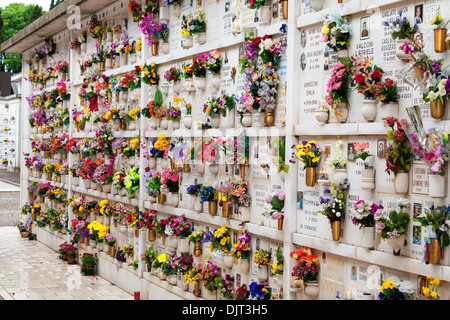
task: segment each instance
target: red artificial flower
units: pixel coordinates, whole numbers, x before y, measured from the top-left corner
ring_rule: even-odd
[[[386,117],[385,121],[385,125],[387,125],[391,127],[394,125],[394,119],[391,115],[391,117]]]
[[[374,70],[372,75],[373,79],[377,80],[381,78],[382,74],[382,72],[378,70]]]
[[[356,82],[361,84],[364,83],[365,79],[363,78],[365,77],[360,74],[358,74],[355,76],[355,80]]]
[[[405,133],[402,131],[398,131],[394,133],[396,134],[395,135],[398,141],[403,141],[405,138]]]

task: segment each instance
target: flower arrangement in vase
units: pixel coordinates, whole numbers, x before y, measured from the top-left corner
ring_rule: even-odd
[[[368,151],[369,145],[368,143],[361,142],[354,144],[354,149],[356,154],[354,160],[360,159],[364,162],[364,167],[362,170],[362,183],[361,187],[364,189],[368,189],[373,190],[375,186],[375,180],[374,175],[375,177],[375,171],[373,162],[374,158],[372,154]]]
[[[278,220],[281,224],[280,228],[281,226],[282,228],[282,222],[284,218],[284,213],[283,208],[284,210],[285,195],[284,191],[280,190],[278,190],[267,196],[265,198],[264,210],[266,211],[264,213],[269,215],[271,219],[276,220]],[[281,228],[278,229],[281,230]]]
[[[434,264],[439,264],[441,259],[443,256],[443,249],[450,244],[450,238],[447,232],[450,224],[450,220],[448,218],[450,210],[450,207],[444,206],[433,206],[418,216],[410,218],[412,220],[418,222],[424,227],[429,229],[429,238],[426,242],[425,247],[424,261]]]
[[[202,253],[202,241],[204,237],[204,234],[202,230],[201,230],[197,232],[192,232],[188,237],[188,241],[194,244],[194,249],[193,253],[195,257],[200,257]]]
[[[351,78],[351,74],[346,65],[339,61],[333,68],[332,73],[327,83],[327,94],[325,98],[326,103],[330,106],[337,121],[340,122],[345,122],[348,117],[348,109],[350,105],[348,98],[349,98],[349,83]]]
[[[199,281],[203,283],[203,288],[208,292],[204,295],[207,300],[211,299],[216,300],[216,294],[218,286],[218,283],[221,279],[219,267],[210,261],[208,261],[205,265],[201,266],[200,271],[198,275]]]
[[[381,285],[379,296],[378,295],[379,300],[404,300],[407,298],[411,298],[413,293],[415,292],[415,285],[412,281],[402,280],[397,277],[391,277],[383,282],[382,287]]]
[[[346,197],[349,187],[348,179],[344,179],[339,185],[332,184],[332,190],[325,188],[324,191],[324,195],[319,197],[319,203],[323,206],[323,210],[319,211],[318,212],[327,217],[330,223],[332,231],[332,237],[334,241],[338,241],[341,236],[341,222],[345,217]]]
[[[224,278],[223,275],[220,280],[219,282],[218,280],[217,288],[218,292],[222,295],[224,300],[232,300],[234,291],[234,282],[235,278],[229,274],[225,274]]]
[[[291,274],[295,281],[303,281],[305,288],[305,294],[312,298],[317,298],[319,294],[318,278],[320,267],[319,261],[317,255],[313,253],[311,249],[307,247],[304,247],[290,252],[289,256],[295,261],[295,264]]]
[[[392,139],[394,143],[386,147],[386,172],[389,174],[393,173],[395,177],[394,185],[396,193],[403,194],[407,193],[409,189],[409,175],[408,173],[411,167],[411,164],[414,158],[414,154],[411,150],[412,146],[408,143],[408,139],[402,125],[392,117],[387,117],[385,120],[385,126],[389,126],[391,128],[387,134],[387,139]]]
[[[435,16],[430,22],[431,26],[435,26],[434,33],[434,49],[436,53],[443,53],[447,49],[446,42],[447,34],[447,30],[446,28],[450,20],[447,21],[443,27],[440,26],[443,21],[443,19],[442,15],[440,11],[440,7],[438,7],[437,12]]]
[[[140,77],[145,84],[152,85],[158,85],[160,77],[159,78],[158,66],[154,63],[156,62],[150,62],[148,65],[147,63],[142,66],[138,66],[134,67],[139,69],[135,69],[140,73]]]
[[[422,291],[427,300],[440,300],[440,296],[437,294],[438,288],[441,284],[441,282],[438,278],[434,278],[431,276],[427,276],[427,282],[426,286],[422,286]]]
[[[276,258],[271,267],[271,274],[274,275],[279,275],[283,274],[284,258],[280,247],[277,247],[276,254]]]
[[[204,237],[201,243],[209,243],[209,252],[221,251],[225,253],[229,253],[231,249],[231,233],[230,229],[228,229],[226,225],[222,225],[222,226],[214,230],[215,231],[204,232]]]
[[[324,25],[322,29],[322,37],[319,42],[324,42],[329,48],[338,53],[338,57],[347,56],[348,47],[350,44],[350,38],[352,33],[352,29],[350,23],[349,18],[345,16],[343,18],[340,14],[336,15],[327,14],[323,15],[324,21]],[[345,51],[342,53],[338,52],[340,51]]]
[[[293,151],[292,153],[290,162],[295,164],[295,159],[301,161],[304,165],[304,169],[306,169],[306,185],[311,187],[315,185],[316,181],[316,169],[320,162],[321,157],[323,150],[317,145],[315,141],[304,141],[300,144],[292,146]]]
[[[278,174],[282,174],[282,179],[284,179],[285,175],[289,170],[289,166],[286,161],[285,146],[286,140],[284,137],[279,139],[275,138],[273,141],[269,140],[268,141],[270,152],[272,164],[276,166]],[[299,150],[297,153],[297,157],[299,155],[298,154]]]
[[[268,267],[270,264],[271,257],[272,253],[271,250],[261,248],[253,254],[253,261],[258,267],[258,280],[261,281],[266,281],[268,278]]]
[[[393,250],[393,254],[397,256],[401,253],[400,251],[405,242],[405,234],[408,229],[408,223],[410,219],[409,215],[405,208],[409,207],[409,200],[401,198],[397,200],[397,208],[392,209],[388,214],[381,208],[375,213],[374,217],[376,222],[375,225],[376,236],[374,245],[376,250],[382,238],[386,240]]]
[[[147,266],[147,271],[150,272],[152,268],[153,264],[156,260],[158,256],[158,252],[155,250],[154,250],[153,246],[151,246],[145,250],[141,255],[140,258],[141,260],[139,261],[145,262]]]
[[[385,26],[391,28],[391,36],[393,40],[396,40],[397,44],[397,49],[396,54],[398,58],[403,60],[408,59],[408,55],[403,52],[404,51],[398,48],[408,43],[413,43],[415,39],[414,38],[415,34],[417,33],[419,28],[418,24],[411,25],[407,18],[403,16],[402,10],[398,10],[398,17],[390,23],[387,21],[383,22]]]
[[[206,59],[204,58],[205,54],[202,54],[196,58],[193,59],[192,66],[192,70],[194,85],[197,89],[202,90],[204,90],[206,86],[206,76],[207,70],[205,62]]]
[[[250,245],[251,243],[251,238],[247,231],[248,230],[243,230],[236,243],[232,246],[230,251],[230,255],[242,264],[244,260],[248,263],[250,261],[251,253],[252,250]],[[248,266],[242,268],[248,271]]]
[[[272,289],[268,287],[266,283],[262,283],[255,281],[254,281],[250,283],[249,287],[250,297],[248,298],[252,298],[249,300],[270,300],[270,299],[272,295]]]
[[[363,238],[361,242],[361,246],[372,249],[375,236],[375,214],[379,208],[378,204],[368,201],[360,200],[355,203],[353,208],[352,223],[357,226],[363,230]]]

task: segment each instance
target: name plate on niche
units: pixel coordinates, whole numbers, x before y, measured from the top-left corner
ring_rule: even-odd
[[[421,194],[428,194],[429,192],[429,186],[428,175],[430,172],[429,166],[423,163],[414,163],[412,167],[413,174],[412,181],[412,193]]]

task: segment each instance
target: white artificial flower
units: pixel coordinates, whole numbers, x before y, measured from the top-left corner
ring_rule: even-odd
[[[391,283],[396,287],[398,287],[401,283],[401,279],[395,276],[394,276],[389,279],[392,279],[392,282]]]
[[[410,204],[410,201],[408,199],[404,198],[399,198],[397,201],[397,205],[401,206],[406,207]]]
[[[338,211],[336,214],[337,217],[340,217],[341,215],[340,211],[339,213]]]
[[[415,291],[415,283],[414,283],[410,281],[402,281],[399,287],[399,291],[404,292],[402,293],[413,294]]]
[[[428,95],[428,99],[430,99],[432,101],[436,100],[437,96],[437,95],[438,94],[433,91],[431,91]]]

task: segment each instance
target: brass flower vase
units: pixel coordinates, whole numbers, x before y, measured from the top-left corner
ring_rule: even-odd
[[[209,201],[208,204],[208,211],[211,216],[214,216],[216,214],[217,210],[217,202],[215,201]]]
[[[191,170],[190,166],[188,165],[190,164],[184,164],[183,167],[183,172],[185,173],[189,173]]]
[[[332,235],[332,239],[335,241],[339,241],[341,234],[341,222],[340,220],[336,220],[331,223]]]
[[[306,184],[308,187],[312,187],[315,185],[316,181],[316,167],[307,167],[306,170],[306,174],[305,178],[306,180]]]
[[[109,250],[110,257],[114,257],[115,255],[115,247],[113,246],[111,246],[110,245]]]
[[[443,117],[445,109],[444,108],[444,104],[439,98],[438,100],[434,100],[430,102],[430,111],[432,118],[436,119],[440,119]]]
[[[269,126],[273,125],[275,116],[273,110],[267,110],[267,108],[264,112],[264,121],[265,125]]]
[[[201,242],[195,242],[194,245],[194,252],[193,252],[195,257],[200,257],[202,254],[202,246]]]
[[[158,43],[152,43],[151,46],[151,51],[153,56],[157,56],[158,54]]]
[[[232,212],[232,207],[231,202],[223,202],[222,205],[222,213],[223,217],[228,218],[231,216]]]
[[[445,52],[446,48],[447,29],[443,28],[439,28],[434,30],[434,49],[436,53],[441,53]]]
[[[161,191],[158,195],[158,204],[164,204],[166,199],[166,195],[161,193]]]
[[[240,167],[240,175],[241,179],[244,179],[245,177],[245,164],[241,164],[239,165]]]
[[[193,294],[196,296],[200,296],[201,293],[199,283],[198,281],[194,283],[194,287]]]
[[[433,264],[439,264],[442,257],[443,250],[442,249],[439,239],[430,239],[430,243],[428,245],[428,261]]]
[[[278,220],[277,223],[278,221],[278,230],[283,230],[284,215],[281,215]]]
[[[288,18],[288,0],[283,0],[281,1],[282,5],[282,13],[283,19],[287,20]]]
[[[126,121],[125,119],[121,119],[120,122],[120,130],[126,130]]]
[[[77,128],[82,131],[85,129],[85,122],[82,122],[78,124]]]
[[[149,231],[148,229],[148,241],[153,242],[155,241],[156,237],[156,231],[154,229],[150,229]]]
[[[105,70],[105,61],[100,61],[99,64],[100,68],[100,72],[104,72]]]

